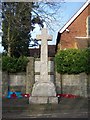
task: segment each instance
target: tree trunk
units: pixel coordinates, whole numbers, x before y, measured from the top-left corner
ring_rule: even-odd
[[[10,58],[11,54],[11,50],[10,39],[10,22],[9,22],[7,35],[8,47],[7,52],[7,54]]]
[[[8,49],[7,54],[10,58],[11,56],[11,49],[10,44],[8,44]]]

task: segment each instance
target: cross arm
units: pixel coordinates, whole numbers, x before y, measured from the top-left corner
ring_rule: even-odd
[[[48,32],[46,28],[43,28],[41,32],[41,35],[37,35],[36,38],[38,40],[42,40],[51,41],[52,40],[52,36],[47,34],[49,33]]]
[[[42,39],[42,36],[40,35],[36,35],[36,39],[39,41],[43,40]]]
[[[52,37],[53,38],[50,34],[50,36],[48,36],[47,40],[50,41],[52,41]]]

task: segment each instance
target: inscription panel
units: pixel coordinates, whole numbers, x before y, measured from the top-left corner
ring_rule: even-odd
[[[54,72],[54,61],[48,61],[48,72]],[[40,72],[40,61],[35,61],[35,72]]]

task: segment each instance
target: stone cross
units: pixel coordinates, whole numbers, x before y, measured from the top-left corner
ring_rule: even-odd
[[[41,40],[41,54],[40,69],[40,80],[34,83],[31,96],[30,95],[29,102],[32,103],[36,103],[34,104],[38,103],[40,104],[44,103],[42,104],[51,103],[57,103],[58,101],[56,96],[56,92],[54,83],[49,80],[48,79],[48,43],[47,41],[52,39],[52,37],[48,35],[48,32],[46,28],[43,28],[41,32],[41,35],[38,35],[37,38],[39,40]]]
[[[43,28],[41,32],[41,35],[37,35],[36,39],[37,38],[39,40],[41,40],[41,57],[40,70],[40,82],[48,82],[48,42],[46,42],[52,40],[52,36],[48,35],[48,32],[46,28]]]

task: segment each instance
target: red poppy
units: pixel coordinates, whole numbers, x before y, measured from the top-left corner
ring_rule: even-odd
[[[55,96],[59,97],[70,98],[77,98],[78,96],[77,95],[69,94],[58,94]]]
[[[12,95],[11,93],[11,98],[17,98],[16,94],[14,92]]]
[[[20,94],[24,97],[29,98],[30,96],[30,94]]]

